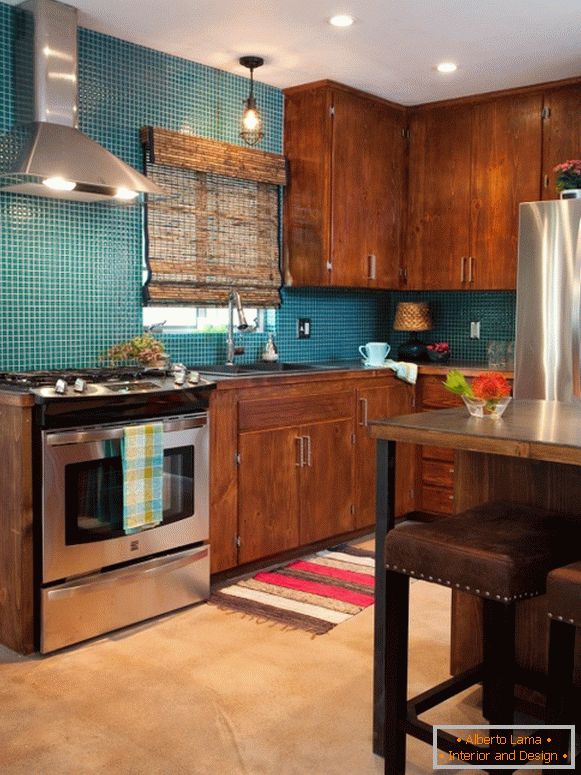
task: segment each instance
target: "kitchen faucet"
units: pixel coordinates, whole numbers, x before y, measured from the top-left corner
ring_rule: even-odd
[[[235,355],[244,353],[244,347],[235,347],[234,338],[234,305],[236,308],[238,319],[237,329],[242,332],[251,332],[256,330],[256,326],[250,326],[247,322],[239,294],[236,290],[231,289],[228,299],[228,318],[227,341],[227,352],[226,365],[234,365],[234,357]]]

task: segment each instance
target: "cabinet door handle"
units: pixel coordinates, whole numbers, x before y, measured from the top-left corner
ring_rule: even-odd
[[[475,258],[471,255],[468,260],[468,283],[473,283],[474,281],[474,266]]]
[[[547,174],[545,174],[543,178],[543,185],[546,190],[549,186],[549,175]]]
[[[312,467],[312,446],[311,437],[308,435],[304,437],[306,444],[306,466]]]
[[[296,467],[304,467],[304,437],[298,436],[294,439],[297,443],[297,458],[295,464]]]
[[[374,280],[376,279],[376,255],[372,254],[368,254],[368,275],[367,279]]]
[[[367,427],[368,423],[368,401],[364,398],[360,398],[360,418],[359,425],[363,427]]]
[[[463,283],[465,282],[465,272],[466,256],[462,256],[461,258],[460,277],[460,282]]]

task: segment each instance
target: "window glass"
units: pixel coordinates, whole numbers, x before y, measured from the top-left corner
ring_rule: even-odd
[[[199,333],[226,333],[228,321],[228,309],[223,307],[216,308],[208,307],[196,307],[148,306],[143,308],[143,325],[156,333],[156,329],[167,332],[178,331],[187,331]],[[264,324],[264,315],[261,309],[243,307],[247,321],[251,326],[258,325],[257,331],[262,331]],[[234,319],[236,325],[237,317],[235,312]]]

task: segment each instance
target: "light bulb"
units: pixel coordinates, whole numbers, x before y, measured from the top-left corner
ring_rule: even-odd
[[[44,179],[42,182],[45,186],[53,190],[60,191],[73,191],[76,187],[76,183],[72,181],[66,179],[60,176],[54,176]]]
[[[253,108],[247,108],[244,113],[242,120],[242,123],[245,129],[249,131],[255,131],[259,127],[261,122],[257,110]]]
[[[116,189],[115,198],[122,200],[132,200],[138,196],[138,191],[131,190],[125,187],[120,187]]]
[[[451,73],[457,71],[457,65],[452,62],[443,62],[437,65],[437,70],[441,73]]]
[[[350,26],[355,22],[354,17],[348,14],[339,14],[330,18],[329,22],[332,26],[345,28]]]

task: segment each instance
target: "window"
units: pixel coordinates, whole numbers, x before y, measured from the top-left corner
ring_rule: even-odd
[[[154,334],[158,327],[165,332],[186,333],[226,333],[228,321],[228,309],[223,307],[216,308],[208,307],[149,306],[143,308],[143,324],[145,328],[153,329]],[[244,309],[248,323],[252,325],[256,325],[259,332],[264,331],[264,311],[245,307]]]

